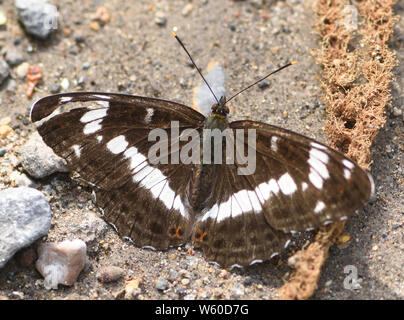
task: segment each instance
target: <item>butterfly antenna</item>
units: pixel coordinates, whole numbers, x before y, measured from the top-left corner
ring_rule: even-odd
[[[228,102],[243,92],[254,86],[260,82],[264,80],[270,76],[288,67],[297,63],[297,61],[292,61],[274,71],[273,71],[264,77],[262,78],[250,85],[233,95],[231,98],[227,99],[226,103]]]
[[[194,61],[192,57],[181,40],[174,31],[172,34],[176,39],[182,47],[187,54],[191,61],[194,66],[197,70],[200,75],[210,91],[214,97],[217,103],[219,103],[219,101],[208,83],[204,77],[202,73]]]

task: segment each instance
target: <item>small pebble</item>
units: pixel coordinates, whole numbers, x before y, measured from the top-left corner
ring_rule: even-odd
[[[24,62],[22,63],[16,67],[15,71],[17,76],[22,79],[26,77],[28,71],[29,65],[29,63],[28,62]]]
[[[81,34],[75,34],[74,37],[74,39],[77,44],[84,43],[85,41],[85,36]]]
[[[83,76],[80,76],[79,78],[74,81],[75,86],[82,86],[85,82],[85,80]]]
[[[6,91],[10,92],[14,92],[16,87],[17,83],[14,79],[9,79],[6,86]]]
[[[246,277],[243,281],[243,285],[245,286],[249,286],[252,285],[253,281],[251,277]]]
[[[0,125],[0,138],[5,138],[8,134],[12,132],[12,128],[10,126],[6,125]]]
[[[191,12],[193,9],[194,8],[192,3],[188,3],[182,10],[182,15],[184,16],[188,16]]]
[[[178,288],[176,292],[177,292],[177,294],[182,296],[186,295],[186,289],[185,289],[181,287],[179,288]]]
[[[11,123],[11,117],[7,117],[9,116],[2,118],[0,120],[0,125],[10,125]]]
[[[17,299],[23,300],[24,298],[24,293],[20,291],[14,291],[11,293],[11,297]]]
[[[265,80],[262,81],[258,83],[258,87],[263,90],[268,88],[270,85],[269,81]]]
[[[98,21],[104,24],[108,23],[110,21],[111,17],[109,11],[106,7],[102,6],[96,10],[96,11],[93,17],[93,20]]]
[[[100,28],[100,26],[98,22],[93,22],[90,24],[90,28],[95,31],[98,31]]]
[[[9,66],[8,65],[5,60],[1,59],[0,60],[0,86],[3,83],[5,79],[9,76],[10,72]]]
[[[103,283],[107,283],[116,281],[122,277],[125,271],[121,268],[116,266],[108,266],[100,269],[97,275],[97,279],[101,282]]]
[[[179,275],[178,272],[172,269],[171,268],[169,272],[168,279],[169,281],[173,281],[177,279]]]
[[[402,116],[402,109],[398,107],[394,107],[393,110],[393,115],[396,117]]]
[[[61,85],[57,83],[53,84],[52,84],[49,89],[50,93],[55,94],[60,92],[61,90]]]
[[[7,22],[7,17],[4,11],[2,10],[0,10],[0,26],[5,26]]]
[[[163,278],[159,277],[156,283],[155,288],[158,290],[163,291],[167,289],[169,284],[168,281]]]
[[[165,13],[161,11],[157,11],[159,12],[156,12],[154,21],[155,21],[156,24],[160,26],[165,26],[167,22],[167,19]]]
[[[7,53],[5,59],[8,64],[13,67],[13,66],[20,65],[23,61],[24,63],[24,57],[22,52],[16,48],[11,48],[7,50]]]
[[[219,275],[219,277],[224,279],[228,278],[229,274],[229,273],[226,269],[222,269]]]
[[[13,171],[10,175],[10,180],[13,185],[19,187],[34,187],[34,182],[25,174],[18,171]]]
[[[63,78],[60,84],[63,90],[67,90],[68,89],[70,84],[68,79],[67,78]]]
[[[140,276],[136,278],[132,278],[125,281],[125,296],[124,296],[126,300],[137,299],[138,299],[140,294],[141,294],[141,290],[139,286],[141,281],[141,276]]]
[[[284,33],[289,34],[291,33],[291,31],[288,27],[284,26],[281,27],[283,28],[281,28]]]
[[[232,299],[239,299],[244,295],[245,291],[244,286],[241,284],[235,284],[232,289],[231,296]]]

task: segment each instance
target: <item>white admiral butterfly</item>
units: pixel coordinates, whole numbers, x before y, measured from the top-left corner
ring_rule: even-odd
[[[97,196],[97,205],[104,210],[104,218],[116,227],[121,236],[129,237],[137,246],[150,246],[160,250],[182,244],[191,239],[194,245],[202,249],[206,257],[226,267],[234,265],[244,266],[268,259],[279,252],[288,244],[291,233],[319,227],[331,222],[345,219],[369,200],[374,189],[371,176],[342,154],[314,140],[291,131],[264,123],[246,120],[227,122],[228,110],[224,96],[213,105],[211,113],[207,117],[187,106],[165,100],[121,94],[93,92],[75,92],[53,95],[41,99],[32,106],[31,118],[44,140],[55,152],[66,160],[71,169],[77,171],[83,179],[94,185]],[[244,166],[236,160],[234,164],[220,163],[207,164],[183,163],[174,164],[173,157],[187,145],[181,135],[186,129],[194,129],[201,134],[206,128],[232,131],[254,129],[256,133],[255,148],[256,171],[249,175],[238,175],[237,168]],[[167,131],[166,142],[172,148],[160,149],[160,156],[169,157],[168,163],[158,163],[150,157],[149,151],[156,142],[148,139],[150,132],[158,127]],[[178,123],[179,136],[172,135],[172,122]],[[65,105],[82,104],[68,111],[60,111]],[[225,147],[222,151],[225,157]]]

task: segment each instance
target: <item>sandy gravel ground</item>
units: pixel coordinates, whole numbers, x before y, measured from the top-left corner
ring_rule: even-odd
[[[11,117],[16,137],[15,145],[17,149],[36,128],[27,121],[32,101],[49,94],[51,87],[68,78],[70,85],[65,91],[85,90],[129,93],[167,99],[192,105],[192,88],[200,82],[200,78],[171,34],[174,25],[201,68],[205,68],[212,59],[224,64],[227,72],[227,87],[230,94],[257,80],[260,76],[291,60],[297,60],[298,64],[285,70],[269,80],[267,88],[254,87],[231,103],[232,119],[254,119],[285,127],[325,142],[327,138],[322,129],[326,116],[317,77],[320,70],[310,54],[310,49],[317,48],[317,37],[313,32],[314,14],[307,0],[267,1],[262,7],[259,1],[225,1],[201,0],[190,2],[184,0],[164,1],[110,1],[105,4],[111,15],[111,21],[93,31],[91,16],[103,2],[86,0],[80,2],[60,0],[57,4],[60,14],[59,30],[49,40],[41,42],[27,36],[16,21],[16,10],[10,1],[0,5],[8,13],[9,27],[0,32],[1,47],[16,46],[28,63],[41,66],[44,76],[31,101],[25,97],[25,81],[17,78],[14,90],[8,93],[3,86],[0,92],[0,118]],[[190,257],[186,248],[174,248],[162,253],[140,249],[120,239],[111,227],[101,227],[95,231],[86,229],[98,212],[91,202],[91,189],[79,185],[66,174],[58,174],[37,182],[38,189],[47,195],[53,210],[52,227],[46,241],[59,241],[76,237],[89,239],[89,261],[74,286],[48,291],[42,285],[42,278],[33,266],[22,269],[14,258],[0,272],[0,295],[18,299],[12,292],[22,292],[25,299],[115,299],[123,289],[125,279],[141,277],[139,299],[234,299],[272,299],[275,291],[288,277],[287,257],[305,241],[297,239],[287,252],[278,259],[240,271],[227,272],[207,262],[199,251]],[[404,219],[403,118],[388,111],[388,121],[374,144],[372,171],[377,187],[377,201],[367,205],[350,219],[345,230],[352,239],[342,247],[333,246],[314,299],[402,299],[404,295],[403,265],[404,261],[403,223]],[[109,265],[119,266],[125,270],[124,278],[110,284],[101,284],[96,278],[97,269]],[[404,66],[394,69],[398,79],[393,85],[393,106],[403,108]],[[404,20],[397,24],[391,44],[401,62],[404,57]],[[361,281],[358,290],[344,289],[345,266],[354,266]],[[170,270],[178,272],[177,279],[169,281],[167,289],[163,291],[156,289],[156,278],[169,278]],[[165,26],[156,25],[156,12],[161,12],[168,19]],[[14,170],[4,157],[1,165],[8,170]],[[396,12],[403,17],[404,7],[396,5]],[[7,188],[7,177],[2,176],[1,188]],[[189,3],[193,7],[189,13],[185,8]]]

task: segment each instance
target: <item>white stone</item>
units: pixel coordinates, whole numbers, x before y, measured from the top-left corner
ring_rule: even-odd
[[[68,286],[72,286],[85,265],[86,259],[86,245],[81,239],[76,239],[71,241],[67,240],[59,243],[43,243],[39,246],[38,253],[39,258],[36,263],[36,268],[44,278],[44,287],[49,290],[58,288],[58,284],[62,284]]]

